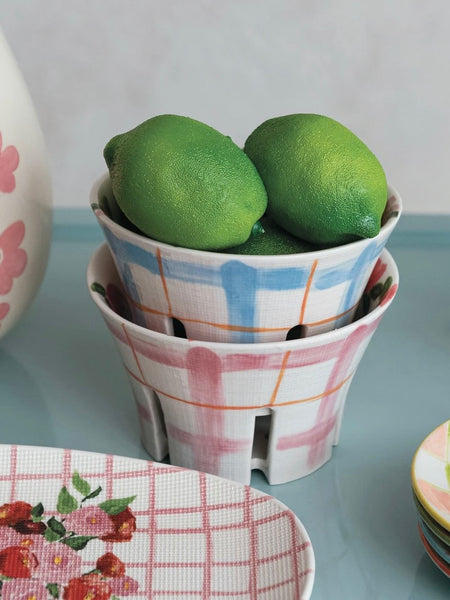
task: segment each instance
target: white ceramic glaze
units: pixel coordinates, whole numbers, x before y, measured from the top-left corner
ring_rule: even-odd
[[[181,321],[190,339],[221,342],[248,343],[285,340],[291,327],[301,328],[300,337],[306,337],[344,326],[352,321],[356,308],[375,264],[398,221],[401,210],[401,199],[397,191],[389,186],[389,197],[380,233],[374,239],[364,239],[334,248],[299,254],[272,256],[248,256],[192,250],[161,243],[134,232],[120,223],[120,216],[110,188],[109,176],[105,175],[92,187],[90,202],[112,252],[132,309],[132,320],[139,325],[168,334],[173,334],[173,319]]]
[[[29,92],[5,38],[0,29],[0,71],[1,75],[0,96],[0,339],[16,324],[35,296],[43,279],[48,260],[51,238],[52,205],[50,177],[44,140]]]
[[[271,484],[287,482],[309,474],[317,469],[331,457],[333,447],[338,442],[345,400],[350,383],[370,339],[395,294],[398,284],[398,273],[394,260],[384,249],[369,280],[365,298],[372,299],[369,312],[347,326],[311,337],[279,342],[240,344],[188,340],[157,332],[132,323],[129,319],[130,313],[108,245],[104,243],[93,255],[88,267],[87,280],[91,295],[115,340],[130,381],[139,414],[143,444],[151,456],[160,461],[169,451],[172,464],[208,472],[245,483],[249,482],[252,468],[262,469]]]

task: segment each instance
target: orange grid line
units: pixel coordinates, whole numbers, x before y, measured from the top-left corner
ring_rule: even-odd
[[[334,316],[317,321],[309,323],[306,323],[303,325],[308,326],[314,326],[323,324],[331,321],[336,320],[346,315],[352,311],[355,310],[358,305],[358,302],[350,308],[345,311]]]
[[[168,398],[190,405],[202,408],[207,408],[221,410],[247,410],[258,409],[267,407],[271,408],[298,404],[318,400],[334,393],[344,386],[353,376],[355,371],[352,371],[350,374],[334,387],[319,394],[306,398],[273,404],[268,403],[259,405],[233,406],[201,403],[181,398],[167,393],[153,386],[141,379],[124,364],[124,367],[128,374],[141,384],[151,389],[157,394],[161,394]]]
[[[291,352],[290,350],[285,353],[285,354],[282,361],[276,384],[271,397],[270,401],[270,405],[274,405],[276,401],[277,394],[286,369],[286,366]]]
[[[127,299],[141,311],[170,318],[174,317],[183,322],[197,323],[231,331],[254,332],[264,332],[285,331],[289,331],[292,326],[288,326],[268,328],[262,328],[246,326],[242,326],[219,323],[212,322],[199,319],[181,317],[173,314],[172,312],[168,313],[151,308],[137,302],[126,292]],[[324,324],[340,318],[354,310],[358,304],[357,303],[345,311],[336,315],[321,320],[302,324],[306,326],[314,326]]]
[[[318,259],[316,259],[313,264],[309,275],[302,303],[298,322],[301,326],[303,323],[307,303],[308,297],[312,283],[313,277],[318,264]]]

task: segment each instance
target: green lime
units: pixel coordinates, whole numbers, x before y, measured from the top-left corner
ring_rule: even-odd
[[[379,233],[382,215],[387,201],[387,186],[385,174],[379,161],[364,143],[346,127],[329,117],[312,114],[294,114],[267,120],[255,129],[246,140],[244,149],[255,165],[265,184],[268,195],[268,212],[279,225],[295,236],[316,244],[338,245],[363,237],[374,237]]]
[[[303,241],[287,232],[281,228],[268,216],[263,216],[257,224],[255,225],[249,238],[244,244],[227,249],[222,252],[246,255],[271,255],[292,254],[308,252],[319,249],[310,243]]]
[[[254,165],[244,152],[231,139],[205,124],[187,117],[172,115],[160,115],[146,121],[130,131],[113,137],[104,148],[104,157],[109,169],[112,189],[117,202],[124,214],[138,229],[151,238],[168,243],[194,249],[217,250],[244,243],[248,238],[255,223],[264,213],[267,205],[267,196],[264,185]]]

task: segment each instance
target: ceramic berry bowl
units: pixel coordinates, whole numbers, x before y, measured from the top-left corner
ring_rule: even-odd
[[[261,469],[271,484],[287,482],[304,476],[316,470],[331,457],[333,447],[338,441],[344,405],[350,383],[365,350],[384,313],[390,305],[398,287],[398,273],[394,260],[384,249],[369,281],[365,296],[368,311],[357,320],[339,329],[307,338],[278,342],[243,344],[197,341],[160,333],[133,323],[112,256],[106,243],[93,254],[88,268],[87,281],[91,295],[116,343],[132,388],[140,419],[143,444],[153,458],[160,460],[169,452],[172,464],[207,472],[249,484],[252,468]]]
[[[129,600],[183,598],[261,600],[309,600],[314,583],[315,561],[311,542],[303,525],[291,510],[274,498],[254,489],[202,473],[142,460],[65,449],[2,445],[0,449],[0,575],[2,582],[1,598],[44,600],[54,597],[69,600]]]
[[[293,334],[297,337],[307,337],[342,327],[352,321],[359,301],[375,264],[398,221],[401,210],[400,194],[391,187],[380,233],[374,239],[364,239],[334,248],[299,254],[272,256],[247,256],[192,250],[161,243],[137,233],[121,214],[112,194],[108,174],[93,185],[90,202],[111,250],[131,307],[133,322],[144,327],[172,335],[176,326],[181,322],[188,338],[197,340],[240,343],[283,341]]]

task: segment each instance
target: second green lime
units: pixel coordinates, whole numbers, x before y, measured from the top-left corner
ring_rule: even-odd
[[[327,116],[300,113],[268,119],[251,133],[246,142],[244,149],[257,168],[265,184],[268,195],[268,213],[279,225],[292,234],[311,243],[331,245],[339,245],[364,237],[375,237],[380,230],[381,218],[387,199],[387,185],[384,171],[378,159],[358,137],[343,125]]]

